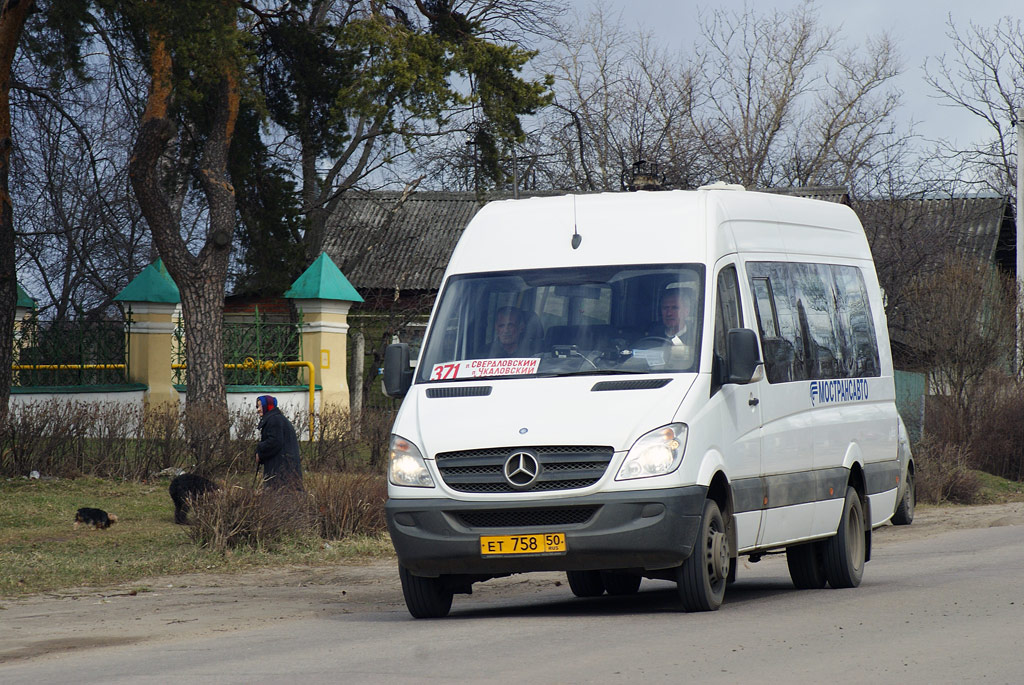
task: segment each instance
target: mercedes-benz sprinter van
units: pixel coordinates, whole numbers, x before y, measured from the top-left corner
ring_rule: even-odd
[[[853,210],[840,204],[755,192],[720,184],[697,190],[580,195],[491,202],[471,220],[451,257],[418,360],[401,343],[386,350],[385,385],[390,396],[405,396],[392,431],[386,513],[408,609],[416,618],[447,615],[455,593],[470,593],[473,582],[528,571],[564,571],[576,596],[635,593],[643,577],[674,580],[685,611],[712,610],[720,606],[740,554],[756,560],[769,551],[785,551],[792,580],[799,588],[857,587],[870,554],[871,530],[893,516],[899,484],[898,424],[891,355],[880,291],[866,236]]]

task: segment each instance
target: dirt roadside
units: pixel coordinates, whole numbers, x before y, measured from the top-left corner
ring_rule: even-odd
[[[201,574],[148,578],[124,586],[105,588],[77,588],[25,598],[0,600],[0,664],[93,647],[200,637],[206,634],[248,629],[317,615],[388,610],[405,611],[395,560],[376,560],[369,563],[313,568],[283,568],[235,575]],[[885,526],[875,531],[874,545],[884,545],[931,536],[947,530],[1024,524],[1024,502],[967,507],[918,507],[913,525],[903,527]],[[562,574],[542,573],[514,576],[475,586],[474,592],[482,598],[537,592],[565,582]]]

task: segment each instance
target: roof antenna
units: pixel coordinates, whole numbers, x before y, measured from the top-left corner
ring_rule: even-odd
[[[574,193],[572,196],[573,204],[574,233],[571,240],[572,249],[578,249],[582,241],[582,236],[578,232],[576,222],[576,197]]]

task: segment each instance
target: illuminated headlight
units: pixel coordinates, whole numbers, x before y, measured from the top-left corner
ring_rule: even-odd
[[[617,475],[616,480],[625,480],[665,475],[677,469],[683,457],[687,434],[687,425],[676,423],[656,429],[646,434],[637,440],[629,451]]]
[[[411,487],[434,487],[434,483],[419,451],[413,443],[397,435],[392,435],[390,445],[389,468],[389,480],[393,485]]]

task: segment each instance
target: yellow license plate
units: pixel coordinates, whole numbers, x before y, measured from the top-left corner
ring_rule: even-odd
[[[566,549],[566,539],[563,533],[546,533],[544,534],[510,535],[500,536],[480,536],[481,556],[550,554],[555,553],[564,553]]]

